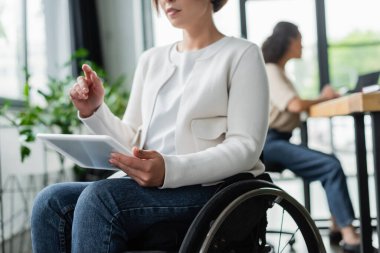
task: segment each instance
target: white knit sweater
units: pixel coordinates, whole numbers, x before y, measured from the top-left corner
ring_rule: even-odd
[[[230,37],[226,39],[216,47],[213,47],[197,59],[190,77],[185,86],[178,111],[175,134],[175,149],[178,154],[170,155],[163,155],[165,162],[165,176],[163,188],[172,188],[188,185],[213,183],[238,173],[248,171],[256,175],[261,174],[265,168],[259,159],[264,143],[268,126],[269,94],[267,79],[261,53],[257,46],[245,40]],[[147,130],[150,123],[158,94],[161,87],[172,77],[176,67],[171,61],[169,55],[170,49],[173,45],[149,49],[141,57],[135,75],[131,95],[126,112],[122,120],[114,116],[106,105],[102,104],[98,110],[89,118],[81,119],[86,126],[96,134],[105,134],[113,137],[129,148],[135,145],[143,148],[146,142]]]

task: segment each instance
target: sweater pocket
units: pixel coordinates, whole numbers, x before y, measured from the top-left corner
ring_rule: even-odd
[[[207,141],[213,141],[209,144],[213,143],[216,145],[224,140],[226,131],[227,131],[227,117],[223,117],[221,116],[219,117],[201,118],[197,119],[193,119],[191,123],[191,127],[193,135],[198,139],[204,140]]]

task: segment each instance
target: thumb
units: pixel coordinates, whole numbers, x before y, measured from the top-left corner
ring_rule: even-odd
[[[136,147],[135,146],[132,150],[134,156],[139,158],[142,159],[152,159],[156,157],[157,157],[157,152],[153,150],[146,150],[140,149]]]

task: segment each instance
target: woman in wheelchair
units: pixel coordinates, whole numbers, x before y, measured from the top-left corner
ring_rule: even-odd
[[[121,170],[107,179],[94,182],[74,182],[54,184],[41,191],[35,199],[31,219],[31,228],[33,252],[119,252],[130,249],[130,243],[149,227],[160,222],[178,222],[188,227],[203,205],[214,195],[223,179],[246,171],[255,176],[263,173],[264,167],[259,159],[267,131],[269,107],[269,93],[263,59],[259,48],[251,42],[227,36],[218,31],[213,21],[213,13],[221,9],[227,0],[153,0],[154,5],[163,12],[174,27],[182,30],[183,39],[170,45],[147,50],[141,57],[135,73],[131,95],[124,117],[120,119],[115,117],[103,101],[104,93],[102,81],[88,65],[83,65],[84,76],[78,77],[69,94],[81,120],[93,133],[112,136],[131,149],[133,156],[116,153],[111,153],[109,162]]]

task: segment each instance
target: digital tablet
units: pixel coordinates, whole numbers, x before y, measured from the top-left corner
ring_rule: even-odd
[[[63,155],[67,157],[80,166],[86,168],[116,170],[118,169],[109,163],[110,153],[116,152],[128,155],[132,153],[125,147],[113,138],[106,135],[87,135],[65,134],[44,134],[38,133],[37,138],[45,142],[51,148]]]

